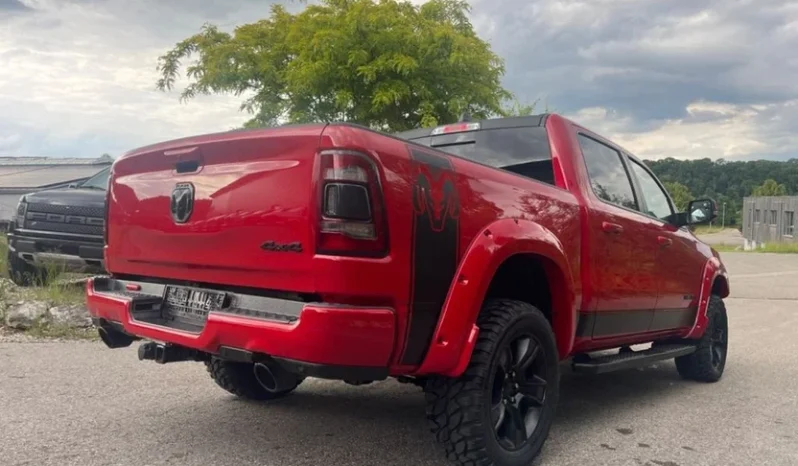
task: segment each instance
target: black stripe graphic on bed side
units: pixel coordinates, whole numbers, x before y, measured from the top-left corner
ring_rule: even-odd
[[[448,290],[456,272],[458,259],[459,223],[460,205],[451,161],[445,157],[411,148],[411,157],[416,168],[413,196],[414,210],[411,259],[410,321],[408,327],[406,346],[401,363],[415,365],[420,364],[426,354],[439,319]]]

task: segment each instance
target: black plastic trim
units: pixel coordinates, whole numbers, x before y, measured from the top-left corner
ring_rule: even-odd
[[[572,363],[573,370],[577,372],[589,374],[599,374],[640,367],[655,362],[674,358],[691,354],[695,352],[697,346],[691,345],[683,345],[675,344],[671,345],[654,346],[650,349],[634,352],[623,352],[577,362]]]
[[[95,246],[103,247],[103,239],[102,235],[91,235],[57,232],[22,229],[18,227],[14,229],[14,233],[8,233],[9,242],[13,239],[22,239],[34,241],[58,241],[63,243],[80,244],[85,244]]]
[[[318,364],[293,360],[285,358],[273,357],[271,358],[288,371],[297,375],[304,377],[311,377],[335,380],[374,381],[387,379],[389,372],[388,367],[359,366],[349,366]]]
[[[101,294],[121,296],[131,300],[131,316],[134,320],[170,328],[175,328],[194,333],[200,333],[204,327],[208,313],[196,321],[179,319],[171,320],[164,320],[161,308],[165,288],[170,285],[143,281],[121,280],[117,278],[96,277],[93,284],[94,291]],[[209,310],[209,314],[225,314],[290,324],[298,319],[306,303],[299,301],[215,289],[211,288],[180,284],[175,286],[185,286],[196,289],[217,291],[226,294],[222,309]],[[135,285],[136,291],[127,290],[127,285]]]
[[[114,279],[123,282],[135,282],[143,284],[169,285],[186,286],[201,288],[205,288],[233,293],[257,296],[306,303],[314,303],[321,302],[321,298],[317,295],[305,293],[297,293],[261,288],[238,286],[219,283],[197,282],[156,277],[149,277],[125,274],[114,274]],[[99,282],[95,282],[96,286],[100,286]]]
[[[75,241],[66,241],[51,239],[37,239],[21,237],[9,238],[10,247],[16,252],[35,254],[41,252],[37,246],[42,245],[58,248],[62,246],[72,246],[78,248],[78,254],[63,254],[89,260],[104,260],[102,245],[91,243],[86,243]]]
[[[535,127],[544,126],[548,114],[538,114],[535,115],[487,119],[470,121],[469,123],[479,123],[481,127],[477,131],[487,129],[495,129],[525,127]],[[433,127],[416,129],[390,134],[389,136],[405,140],[412,140],[431,136],[433,130],[437,127],[448,126],[446,125],[461,123],[459,122],[449,122]]]
[[[256,359],[255,354],[249,351],[237,348],[225,346],[220,346],[218,356],[223,359],[235,362],[250,363],[254,363]]]
[[[585,338],[600,338],[618,335],[633,334],[676,329],[692,326],[695,320],[697,310],[693,308],[682,308],[684,309],[636,310],[587,312],[580,313],[575,336]]]

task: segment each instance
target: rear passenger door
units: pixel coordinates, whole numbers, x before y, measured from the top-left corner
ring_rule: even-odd
[[[589,304],[593,306],[592,337],[601,338],[646,332],[652,319],[657,296],[656,249],[656,230],[645,227],[648,220],[640,214],[638,201],[625,159],[619,150],[589,135],[581,133],[577,137],[582,151],[590,186],[587,190],[588,204],[586,249],[585,259],[589,268],[588,293],[592,298]]]

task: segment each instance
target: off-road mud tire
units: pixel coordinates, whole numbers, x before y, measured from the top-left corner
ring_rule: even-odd
[[[719,296],[711,294],[707,311],[708,325],[704,334],[697,342],[697,348],[694,353],[676,358],[675,362],[678,373],[685,379],[690,380],[711,383],[719,381],[724,373],[728,351],[728,318],[724,302]],[[713,362],[713,335],[717,336],[717,330],[724,332],[726,344],[722,352],[722,357],[719,362]]]
[[[439,443],[444,447],[447,457],[452,463],[463,466],[528,466],[538,456],[547,437],[554,418],[559,394],[559,367],[555,338],[549,322],[540,310],[525,302],[503,299],[485,301],[477,323],[481,330],[467,370],[458,378],[430,377],[425,388],[427,418],[432,432]],[[544,354],[545,367],[548,375],[545,399],[538,424],[531,437],[520,450],[508,451],[498,442],[490,417],[490,401],[492,380],[497,366],[501,349],[519,331],[530,333],[537,339]]]
[[[302,381],[290,389],[275,393],[265,390],[256,379],[253,370],[255,364],[229,361],[214,357],[205,362],[208,372],[217,385],[228,392],[242,398],[253,400],[264,401],[281,398],[293,391]]]

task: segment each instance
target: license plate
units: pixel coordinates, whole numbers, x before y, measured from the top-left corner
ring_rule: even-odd
[[[180,320],[203,325],[207,318],[209,312],[222,309],[226,295],[222,292],[168,285],[165,289],[162,310],[163,318],[170,320]]]

